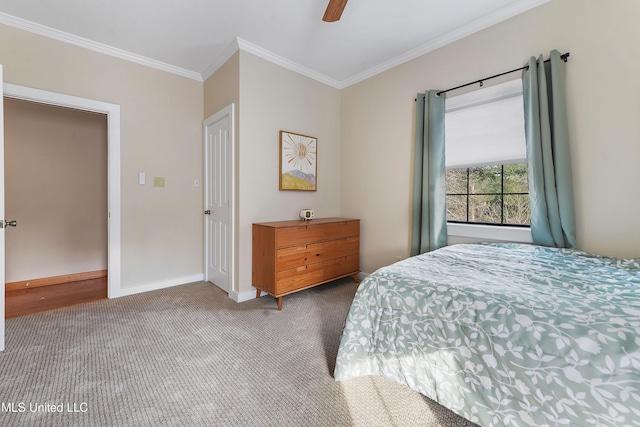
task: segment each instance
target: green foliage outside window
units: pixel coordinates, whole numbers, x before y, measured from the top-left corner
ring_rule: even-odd
[[[477,223],[507,225],[520,225],[529,226],[530,218],[527,172],[526,163],[497,165],[446,170],[446,189],[447,221],[454,222]]]

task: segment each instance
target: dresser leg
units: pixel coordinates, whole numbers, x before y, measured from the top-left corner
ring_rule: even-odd
[[[278,297],[278,311],[282,311],[282,301],[283,297]]]
[[[256,299],[260,298],[261,294],[261,290],[260,289],[256,289]]]
[[[353,278],[355,283],[359,283],[359,277],[358,273],[357,273],[353,275]]]

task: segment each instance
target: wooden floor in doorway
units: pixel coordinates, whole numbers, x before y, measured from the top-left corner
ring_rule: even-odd
[[[107,270],[96,271],[29,280],[6,283],[5,288],[5,317],[10,318],[54,309],[107,298]]]

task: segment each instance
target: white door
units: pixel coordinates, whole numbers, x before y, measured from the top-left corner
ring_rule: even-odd
[[[0,221],[3,227],[0,231],[0,283],[3,285],[0,293],[0,351],[3,351],[5,347],[5,246],[4,223],[4,168],[4,125],[3,102],[0,102]],[[3,79],[2,66],[0,63],[0,88],[3,88]],[[3,97],[1,97],[0,101],[3,101]]]
[[[205,121],[204,131],[205,141],[205,234],[205,268],[206,280],[213,283],[228,293],[231,289],[233,258],[233,175],[233,103]]]

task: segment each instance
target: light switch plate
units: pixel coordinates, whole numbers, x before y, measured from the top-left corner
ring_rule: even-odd
[[[165,187],[165,178],[163,177],[154,177],[153,179],[153,183],[154,187]]]
[[[139,172],[139,177],[138,175],[139,181],[139,185],[145,185],[146,181],[146,177],[145,172]]]

